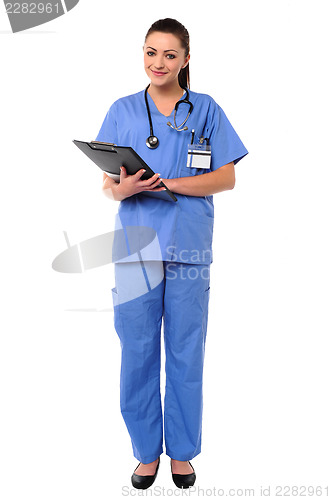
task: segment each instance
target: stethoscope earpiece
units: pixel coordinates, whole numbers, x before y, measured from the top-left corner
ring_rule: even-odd
[[[175,106],[174,115],[174,126],[169,122],[166,124],[178,132],[188,130],[188,127],[184,125],[187,121],[193,109],[193,104],[189,100],[189,94],[188,89],[184,89],[186,90],[186,94],[185,98],[177,102]],[[147,97],[147,92],[149,85],[145,88],[145,95],[144,93],[146,107],[148,115],[150,128],[150,136],[146,140],[146,144],[149,149],[154,149],[158,147],[159,143],[158,138],[154,135],[151,115]],[[180,103],[189,104],[189,111],[186,118],[181,125],[177,126],[176,123],[176,114]]]
[[[166,124],[175,130],[180,131],[184,131],[188,130],[188,127],[186,126],[182,128],[179,127],[175,128],[170,122],[166,122],[168,123]]]

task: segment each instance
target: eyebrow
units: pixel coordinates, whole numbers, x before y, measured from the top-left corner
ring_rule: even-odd
[[[169,49],[164,51],[165,52],[174,51],[178,53],[179,52],[174,49]],[[154,48],[150,46],[146,47],[149,48],[157,52],[157,49]]]

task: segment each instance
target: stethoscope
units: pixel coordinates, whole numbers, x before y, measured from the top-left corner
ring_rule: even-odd
[[[189,100],[189,93],[187,88],[185,88],[186,94],[184,98],[180,100],[175,104],[174,115],[174,126],[169,122],[166,124],[178,132],[188,130],[188,126],[184,126],[193,110],[193,104]],[[153,149],[157,148],[159,144],[158,138],[154,135],[151,115],[147,97],[147,92],[149,85],[145,88],[145,102],[149,120],[150,130],[150,136],[146,140],[146,144],[148,148]],[[187,115],[185,119],[181,124],[182,125],[177,126],[176,121],[176,115],[178,108],[181,103],[188,104],[189,106],[189,110]]]

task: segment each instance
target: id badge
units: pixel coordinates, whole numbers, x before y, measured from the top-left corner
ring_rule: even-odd
[[[192,144],[188,145],[187,168],[197,168],[210,169],[211,159],[211,146],[204,144]]]

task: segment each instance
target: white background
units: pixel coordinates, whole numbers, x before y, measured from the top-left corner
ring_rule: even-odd
[[[173,16],[187,26],[191,36],[191,89],[209,94],[220,104],[250,153],[237,165],[235,190],[214,195],[215,221],[210,304],[205,364],[202,453],[193,460],[199,486],[207,497],[208,489],[255,488],[255,496],[260,496],[260,488],[270,486],[274,498],[276,486],[331,486],[331,154],[331,31],[328,1],[265,0],[136,2],[82,1],[71,12],[49,23],[22,33],[12,34],[3,6],[0,19],[1,101],[1,329],[0,497],[4,499],[105,499],[130,491],[130,476],[137,464],[119,406],[120,344],[112,322],[111,289],[114,285],[112,264],[78,275],[56,273],[51,266],[53,259],[67,247],[63,231],[67,231],[70,245],[111,230],[118,205],[101,194],[102,174],[72,143],[73,139],[94,140],[113,100],[143,89],[148,83],[143,67],[142,49],[145,33],[154,20]],[[164,453],[155,486],[175,494],[167,457]]]

